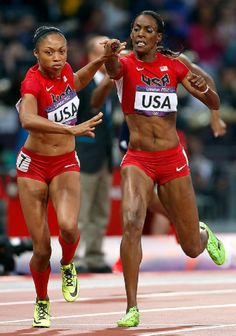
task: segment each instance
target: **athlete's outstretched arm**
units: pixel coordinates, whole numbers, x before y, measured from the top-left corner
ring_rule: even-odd
[[[76,136],[77,135],[85,135],[93,137],[95,136],[94,131],[96,126],[102,122],[103,113],[99,113],[92,118],[78,125],[72,126],[62,124],[51,121],[43,117],[38,115],[38,111],[37,102],[36,98],[31,94],[25,94],[22,99],[19,105],[19,116],[22,127],[30,131],[46,133],[59,134],[64,134]]]
[[[105,63],[106,70],[109,76],[112,78],[116,77],[120,72],[121,70],[121,64],[119,60],[118,54],[125,49],[126,45],[126,42],[121,43],[119,40],[115,39],[105,40],[104,46],[105,54],[107,57],[104,63]]]
[[[95,74],[104,63],[105,59],[105,58],[103,55],[95,60],[90,62],[83,67],[81,69],[74,73],[74,77],[75,87],[77,91],[79,91],[89,84],[89,83],[93,78]]]

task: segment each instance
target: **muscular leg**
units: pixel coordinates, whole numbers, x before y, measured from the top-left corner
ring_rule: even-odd
[[[42,182],[27,178],[18,178],[18,188],[21,205],[26,223],[33,243],[33,254],[30,261],[30,269],[35,286],[37,297],[37,299],[44,300],[48,300],[48,296],[47,292],[49,276],[51,271],[50,266],[51,247],[50,244],[50,235],[47,222],[47,212],[48,190],[47,184]]]
[[[185,177],[177,178],[165,184],[159,186],[159,195],[160,199],[166,210],[172,222],[175,226],[181,247],[187,256],[194,258],[201,254],[205,248],[207,243],[208,235],[206,231],[204,230],[200,232],[199,223],[198,212],[193,188],[191,179],[190,175]]]
[[[18,178],[18,188],[20,201],[26,224],[28,228],[30,235],[32,239],[33,247],[33,254],[30,263],[31,267],[38,272],[44,272],[48,267],[51,254],[50,235],[47,223],[47,210],[48,192],[48,188],[47,184],[42,182],[31,179],[25,178]]]
[[[120,250],[124,276],[127,298],[127,310],[132,307],[137,306],[137,292],[139,268],[142,257],[141,238],[147,207],[151,193],[152,195],[153,184],[152,180],[143,173],[139,168],[132,166],[128,166],[122,169],[122,182],[121,186],[122,192],[122,208],[123,232]]]
[[[71,302],[75,301],[79,295],[79,283],[76,272],[75,266],[72,261],[73,261],[74,255],[79,242],[78,218],[80,206],[80,176],[79,172],[69,171],[70,172],[65,172],[53,178],[49,190],[49,194],[56,212],[60,232],[59,241],[62,251],[61,265],[62,285],[62,293],[66,301]]]
[[[70,171],[59,175],[53,178],[49,188],[49,195],[55,209],[57,215],[57,219],[60,231],[60,235],[66,244],[74,245],[78,240],[79,236],[78,224],[78,220],[80,205],[80,176],[78,172]],[[73,258],[75,250],[73,251],[71,259]],[[61,263],[64,264],[64,260],[61,260]]]

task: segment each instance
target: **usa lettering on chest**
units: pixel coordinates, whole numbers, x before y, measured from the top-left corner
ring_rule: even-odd
[[[167,95],[163,97],[163,94],[162,96],[158,95],[152,95],[146,96],[148,95],[143,95],[142,98],[142,106],[145,108],[150,108],[150,107],[155,109],[159,108],[162,109],[166,109],[170,110],[171,106],[170,97]]]
[[[78,110],[79,106],[79,99],[76,94],[72,97],[65,97],[65,99],[63,99],[52,105],[47,111],[48,119],[54,122],[64,124],[68,124],[72,125],[76,123]]]
[[[144,111],[152,111],[156,114],[155,112],[175,112],[177,109],[177,97],[174,88],[170,87],[165,87],[139,86],[136,88],[135,103],[135,110]]]
[[[62,108],[54,112],[54,116],[55,122],[62,123],[62,122],[77,116],[78,106],[74,103],[72,101],[72,103],[65,106],[62,106]]]
[[[168,74],[166,74],[160,78],[156,77],[151,77],[153,78],[148,77],[143,74],[142,73],[141,78],[142,82],[146,85],[151,86],[165,86],[170,83],[170,80]]]

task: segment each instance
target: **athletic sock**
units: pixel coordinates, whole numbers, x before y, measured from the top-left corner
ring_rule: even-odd
[[[47,269],[45,271],[41,272],[36,271],[32,266],[30,263],[30,272],[31,272],[35,287],[37,296],[37,298],[41,300],[45,300],[48,296],[48,295],[47,291],[49,278],[51,270],[51,266],[49,265]]]
[[[73,258],[79,242],[80,238],[80,236],[78,236],[78,238],[74,243],[70,244],[65,241],[60,235],[58,239],[62,249],[62,259],[65,264],[70,264]]]

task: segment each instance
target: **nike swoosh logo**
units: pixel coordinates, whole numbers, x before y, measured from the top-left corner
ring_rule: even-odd
[[[186,165],[187,164],[184,165],[180,167],[176,167],[176,171],[178,172],[182,170]]]
[[[145,69],[143,68],[136,67],[137,71],[141,71]]]
[[[78,293],[78,280],[76,280],[76,286],[74,291],[69,293],[71,294],[70,295],[73,297],[75,297]]]
[[[47,92],[51,90],[54,86],[53,84],[52,86],[48,88],[47,86],[46,89]]]
[[[72,166],[75,166],[75,164],[70,164],[65,166],[64,167],[64,168],[68,168]]]

